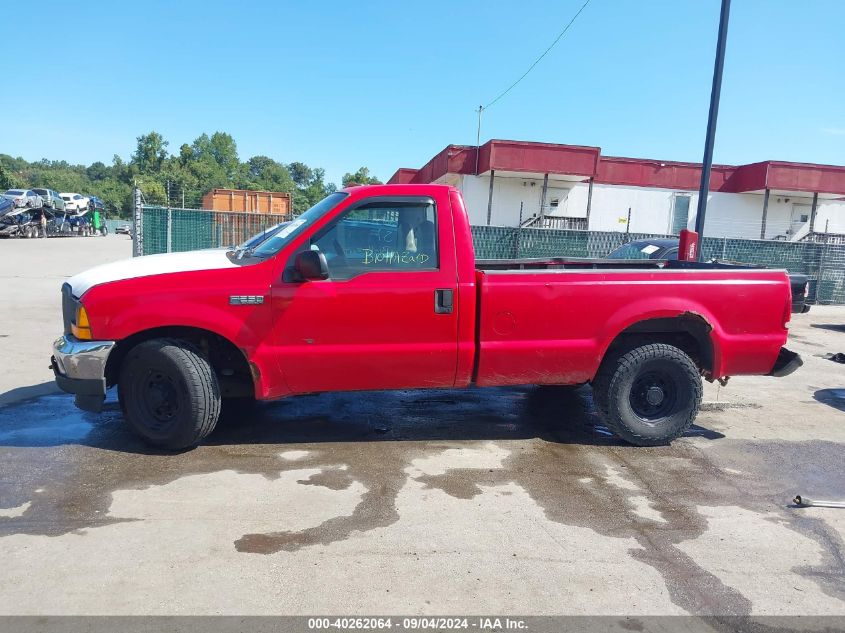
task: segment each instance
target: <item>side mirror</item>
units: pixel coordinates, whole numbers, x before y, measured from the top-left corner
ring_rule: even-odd
[[[306,250],[297,254],[294,266],[296,273],[301,281],[316,279],[328,279],[329,275],[327,260],[324,254],[320,251]]]

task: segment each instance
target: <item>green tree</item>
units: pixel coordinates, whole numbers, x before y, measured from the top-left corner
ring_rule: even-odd
[[[9,189],[18,187],[19,183],[18,179],[13,175],[6,171],[2,162],[0,162],[0,192],[5,191]]]
[[[253,156],[244,164],[241,177],[237,185],[243,188],[271,191],[289,192],[294,190],[296,186],[288,170],[285,166],[266,156]]]
[[[139,136],[137,139],[136,151],[132,155],[130,163],[140,174],[154,174],[160,171],[163,163],[167,156],[167,147],[169,143],[157,132],[153,131],[148,134]]]
[[[86,170],[86,174],[89,179],[93,181],[97,181],[104,180],[110,176],[110,169],[103,162],[97,161],[89,166]]]
[[[307,187],[313,178],[313,170],[302,162],[292,162],[287,165],[287,168],[293,180],[297,187]]]
[[[371,176],[368,167],[361,167],[354,173],[345,173],[342,180],[342,186],[345,187],[355,184],[359,185],[378,184],[383,184],[380,180],[374,176]]]
[[[147,202],[155,204],[181,204],[184,193],[187,206],[199,206],[202,194],[215,187],[238,187],[291,193],[295,211],[301,212],[335,189],[335,184],[325,182],[325,171],[295,160],[286,164],[265,156],[254,156],[245,162],[240,161],[235,140],[225,132],[199,135],[191,144],[181,144],[177,155],[169,156],[168,143],[158,132],[153,131],[136,138],[136,147],[128,162],[116,154],[109,164],[97,161],[88,166],[70,163],[64,160],[43,159],[32,162],[5,154],[0,154],[0,188],[44,186],[59,191],[79,192],[84,195],[97,195],[105,201],[110,215],[130,217],[132,208],[132,187],[138,184]],[[345,178],[343,182],[378,182],[363,168]]]

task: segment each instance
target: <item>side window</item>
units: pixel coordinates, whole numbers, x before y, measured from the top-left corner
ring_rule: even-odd
[[[375,202],[348,211],[332,224],[311,239],[310,249],[320,251],[327,257],[330,279],[345,280],[367,272],[382,271],[405,272],[438,269],[438,243],[435,205],[429,201]]]

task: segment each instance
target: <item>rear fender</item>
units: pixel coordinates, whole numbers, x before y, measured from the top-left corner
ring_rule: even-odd
[[[610,347],[618,337],[637,324],[657,319],[696,319],[706,328],[712,351],[712,365],[710,373],[713,377],[721,377],[721,369],[723,364],[720,327],[713,314],[702,305],[685,299],[676,299],[669,297],[655,305],[654,297],[648,297],[627,305],[618,311],[607,320],[599,336],[601,352],[596,364],[595,372]]]

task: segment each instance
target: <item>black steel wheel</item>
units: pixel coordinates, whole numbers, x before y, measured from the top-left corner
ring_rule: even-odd
[[[665,444],[685,433],[694,421],[700,406],[702,394],[701,376],[693,360],[682,349],[666,344],[656,343],[643,345],[615,358],[601,369],[592,387],[600,392],[596,400],[602,403],[600,413],[609,429],[623,439],[633,444],[643,446]]]
[[[194,346],[187,342],[174,339],[153,339],[139,344],[128,353],[122,364],[119,381],[119,398],[125,416],[131,427],[149,443],[169,449],[176,450],[192,447],[213,431],[220,415],[221,399],[218,381],[211,365]]]

